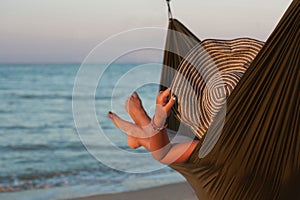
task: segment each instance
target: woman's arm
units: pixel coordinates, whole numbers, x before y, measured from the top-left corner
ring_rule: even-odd
[[[168,135],[165,128],[154,134],[150,139],[150,150],[152,154],[153,158],[164,164],[179,163],[185,162],[189,157],[192,152],[195,148],[198,142],[199,141],[194,141],[177,144],[173,145],[170,143]],[[159,127],[164,127],[167,117],[169,114],[173,105],[175,104],[176,100],[175,96],[171,95],[170,89],[166,89],[165,91],[161,92],[157,95],[156,102],[156,108],[155,115],[152,120],[153,131]]]
[[[195,141],[181,143],[173,145],[163,158],[159,160],[158,161],[164,164],[169,165],[175,163],[183,163],[187,161],[192,153],[196,147],[198,143],[198,141],[194,140]]]

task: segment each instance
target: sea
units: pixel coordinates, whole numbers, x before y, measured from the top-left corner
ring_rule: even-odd
[[[78,72],[86,66],[84,64],[0,64],[0,200],[7,200],[19,199],[30,200],[41,199],[45,200],[70,199],[93,195],[121,192],[180,182],[184,180],[181,176],[171,169],[154,161],[146,150],[142,148],[135,150],[128,148],[125,134],[117,128],[113,124],[107,117],[107,112],[112,110],[127,120],[131,121],[124,108],[124,101],[133,91],[137,91],[143,102],[144,108],[153,115],[153,105],[158,88],[159,77],[161,66],[157,64],[133,64],[129,63],[99,64],[93,64],[92,69],[99,72],[98,83],[90,83],[88,75],[83,80],[82,87],[93,88],[91,94],[78,98],[74,92],[78,86],[75,82],[84,76]],[[74,119],[75,117],[78,123],[85,124],[84,115],[74,114],[74,97],[78,103],[94,102],[95,118],[99,126],[97,130],[92,127],[86,126],[86,132],[93,132],[96,136],[100,135],[105,136],[106,140],[100,140],[96,151],[102,156],[98,157],[84,141],[84,131],[78,129]],[[146,161],[136,156],[125,156],[128,155],[139,155],[150,158]],[[118,156],[118,152],[112,149],[117,149],[124,153],[123,157]],[[97,137],[95,137],[94,144],[98,143]]]

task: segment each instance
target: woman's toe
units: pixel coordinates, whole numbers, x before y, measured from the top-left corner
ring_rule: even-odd
[[[110,110],[108,113],[108,117],[111,119],[113,119],[114,115]]]
[[[130,101],[129,97],[125,102],[125,109],[128,114],[129,111],[129,99]]]
[[[135,92],[132,94],[133,99],[134,98],[139,98],[138,94]]]

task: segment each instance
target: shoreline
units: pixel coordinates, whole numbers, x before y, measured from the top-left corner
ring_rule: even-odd
[[[177,200],[197,200],[197,198],[193,190],[190,185],[186,182],[180,182],[182,183],[177,183],[166,185],[158,186],[150,188],[142,189],[134,191],[106,194],[95,195],[84,197],[71,199],[74,200],[142,200],[154,200],[152,199],[159,200],[164,200],[168,199]]]
[[[114,185],[117,187],[106,187],[100,184],[92,184],[92,185],[83,183],[79,185],[55,187],[34,189],[11,192],[0,192],[0,200],[23,199],[32,199],[59,200],[93,200],[98,199],[102,200],[109,199],[117,200],[136,199],[153,199],[153,195],[155,195],[155,199],[161,200],[159,199],[197,200],[192,189],[182,177],[178,175],[178,177],[168,176],[159,177],[151,176],[151,180],[147,177],[136,179],[123,181],[121,185]]]

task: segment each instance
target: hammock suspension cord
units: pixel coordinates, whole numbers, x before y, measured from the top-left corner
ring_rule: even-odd
[[[170,2],[172,0],[166,0],[168,8],[168,15],[169,19],[172,19],[173,18],[171,9]]]

